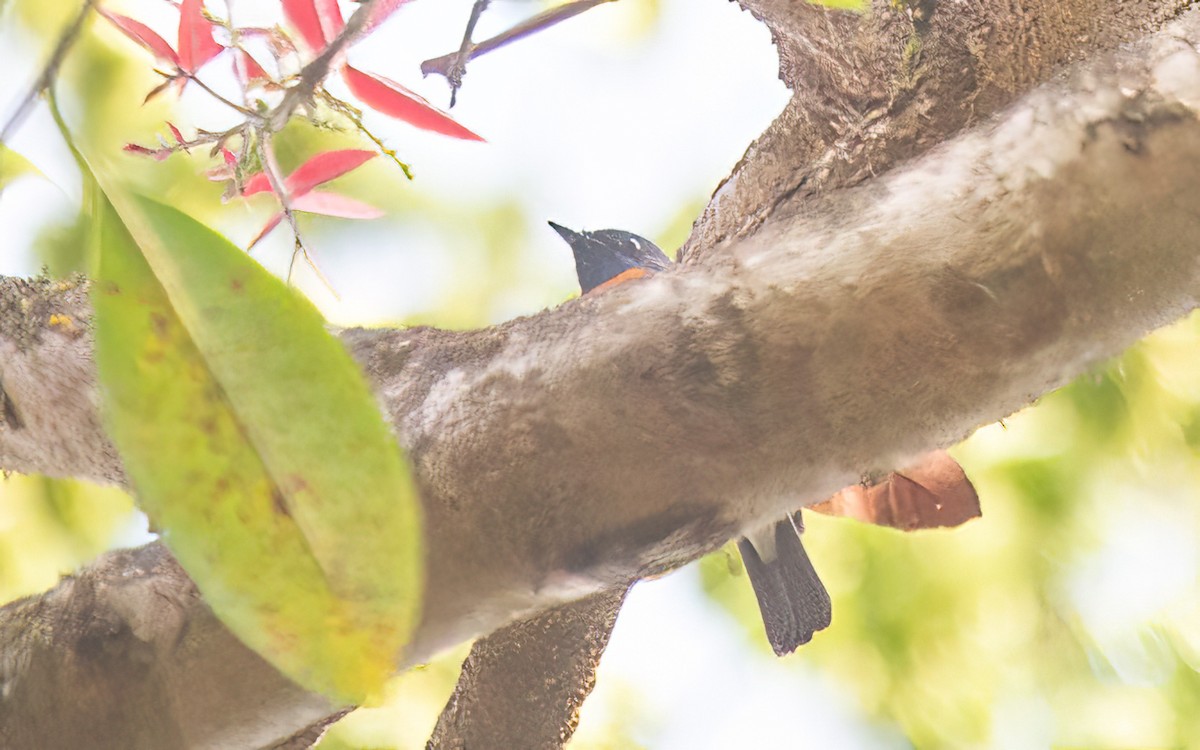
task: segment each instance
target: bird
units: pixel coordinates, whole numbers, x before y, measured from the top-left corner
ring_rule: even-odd
[[[789,655],[831,624],[831,599],[802,544],[803,524],[800,510],[748,534],[739,540],[738,548],[760,609],[768,641],[777,656]],[[594,294],[630,280],[645,277],[670,268],[673,262],[655,243],[641,236],[622,230],[575,231],[553,222],[548,223],[567,243],[573,252],[577,276],[582,295]]]

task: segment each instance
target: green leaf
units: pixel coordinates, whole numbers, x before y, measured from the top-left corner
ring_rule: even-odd
[[[40,171],[23,156],[0,143],[0,192],[12,182],[24,175],[28,174],[41,175]]]
[[[96,200],[100,267],[95,291],[97,359],[107,421],[141,504],[223,623],[290,678],[346,704],[375,696],[395,666],[416,622],[423,578],[418,501],[408,468],[361,374],[339,342],[326,333],[318,311],[221,236],[181,212],[148,199],[110,189]]]

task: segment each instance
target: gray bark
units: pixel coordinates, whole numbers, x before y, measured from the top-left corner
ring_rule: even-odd
[[[882,2],[862,21],[792,2],[743,0],[772,26],[796,100],[750,151],[698,222],[679,269],[483,331],[348,331],[342,339],[364,367],[416,468],[427,522],[429,592],[424,617],[405,664],[539,611],[684,564],[741,533],[854,482],[865,471],[891,469],[922,451],[958,441],[980,424],[1003,417],[1197,305],[1200,225],[1200,13],[1164,26],[1187,2],[939,3],[909,3],[916,19],[890,13]],[[216,746],[220,732],[237,731],[250,747],[280,740],[331,711],[276,675],[259,683],[262,710],[251,716],[216,688],[188,710],[208,710],[211,727],[177,721],[169,693],[139,694],[138,724],[119,725],[71,696],[118,687],[139,669],[181,670],[178,632],[199,633],[186,647],[187,673],[213,680],[228,669],[228,638],[204,607],[123,608],[112,603],[123,577],[118,555],[47,594],[0,609],[5,658],[0,663],[0,733],[43,727],[55,738],[111,728],[127,747],[146,746],[131,732],[174,731],[192,747]],[[121,482],[122,469],[95,416],[86,301],[78,289],[8,280],[0,286],[0,469]],[[165,558],[144,583],[170,599],[187,600],[190,584]],[[79,612],[118,612],[98,643],[107,659],[100,671],[81,658],[98,644]],[[898,69],[897,41],[920,34],[920,60]],[[1073,73],[1032,91],[1059,63],[1084,58]],[[264,675],[259,658],[242,651],[235,664]],[[49,324],[48,311],[69,316],[75,328]],[[1097,51],[1148,33],[1115,53]],[[963,129],[1011,103],[999,118]]]
[[[459,681],[433,732],[426,750],[470,750],[474,748],[521,748],[525,750],[555,750],[568,742],[577,726],[580,706],[595,685],[595,674],[628,588],[620,587],[560,606],[503,627],[476,642],[463,666]]]
[[[257,748],[335,710],[327,700],[291,684],[217,622],[188,578],[162,546],[108,553],[76,577],[66,579],[49,593],[5,606],[0,622],[0,747],[12,748],[115,750],[189,748]]]

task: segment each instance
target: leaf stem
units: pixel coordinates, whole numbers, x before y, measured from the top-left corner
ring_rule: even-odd
[[[246,107],[233,102],[216,91],[209,86],[195,74],[184,71],[180,71],[181,75],[188,80],[193,82],[219,102],[231,108],[255,122],[262,122],[265,118],[260,114]]]
[[[66,55],[80,35],[84,22],[98,0],[84,0],[80,10],[61,35],[55,48],[33,85],[23,98],[14,113],[0,130],[0,143],[6,142],[12,133],[26,118],[38,95],[49,88],[57,74]]]
[[[364,0],[347,21],[341,32],[332,40],[318,56],[302,68],[298,76],[299,82],[287,91],[282,100],[266,119],[271,130],[278,131],[286,124],[294,110],[303,102],[311,99],[321,83],[327,76],[334,61],[349,44],[363,32],[370,17],[375,0]]]

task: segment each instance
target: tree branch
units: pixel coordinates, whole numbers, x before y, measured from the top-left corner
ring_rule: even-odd
[[[715,193],[680,253],[685,260],[695,260],[730,238],[747,236],[777,211],[793,211],[823,192],[858,184],[920,154],[993,115],[1069,64],[1141,37],[1198,4],[1192,0],[1159,0],[1136,5],[1082,0],[1023,0],[1017,3],[947,3],[934,0],[873,0],[870,11],[860,15],[795,0],[738,0],[741,5],[769,27],[780,55],[780,76],[794,95],[777,120],[759,137]]]
[[[853,482],[864,470],[892,468],[917,452],[956,441],[980,424],[1005,416],[1195,306],[1200,283],[1195,237],[1200,236],[1200,119],[1200,14],[1192,12],[1166,30],[1036,90],[994,122],[964,135],[881,177],[835,191],[783,195],[747,229],[699,241],[686,267],[484,331],[347,331],[342,338],[364,367],[416,468],[426,514],[429,590],[424,616],[406,663],[534,612],[694,559],[739,533]],[[1,727],[53,726],[62,733],[109,726],[107,704],[62,699],[87,690],[66,685],[120,685],[147,670],[168,670],[177,632],[208,633],[184,649],[196,681],[262,663],[247,652],[232,658],[210,614],[199,604],[155,614],[151,607],[117,607],[124,571],[144,569],[117,555],[50,593],[0,609]],[[0,429],[0,468],[120,482],[122,469],[96,419],[85,300],[79,287],[8,280],[0,286],[0,382],[23,426]],[[257,738],[294,719],[281,738],[313,721],[311,700],[278,676],[258,682],[262,714],[243,729]],[[761,161],[797,159],[787,140],[749,155],[735,178],[744,182]],[[144,582],[160,595],[179,602],[190,589],[177,571]],[[161,701],[139,694],[139,716],[124,729],[145,731]],[[231,705],[219,690],[204,705],[219,730]],[[78,612],[115,612],[99,639]],[[79,678],[99,646],[108,661]],[[75,330],[53,321],[64,310]],[[190,744],[220,744],[209,735]]]
[[[464,663],[456,689],[442,712],[426,750],[455,750],[459,748],[522,748],[528,750],[559,750],[576,730],[581,705],[594,686],[596,670],[629,587],[623,586],[548,610],[528,620],[514,622],[476,641]]]
[[[162,546],[107,553],[76,577],[68,578],[47,594],[10,604],[0,611],[0,746],[15,748],[122,750],[161,750],[165,748],[259,748],[335,711],[328,701],[288,682],[216,621],[191,582]]]

